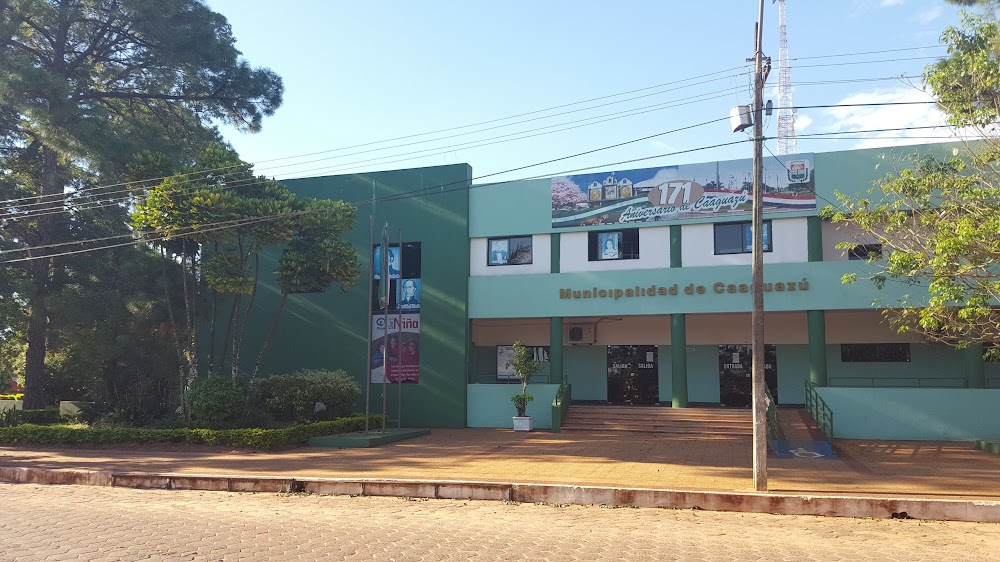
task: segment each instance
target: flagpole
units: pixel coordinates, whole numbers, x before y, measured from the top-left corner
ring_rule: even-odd
[[[367,354],[365,360],[365,366],[363,372],[366,379],[365,404],[365,434],[369,432],[370,399],[372,344],[373,334],[371,312],[371,305],[373,301],[373,288],[374,274],[373,267],[374,263],[373,250],[373,231],[375,200],[376,183],[373,179],[372,194],[372,203],[370,206],[369,221],[368,270],[368,302],[365,320],[368,334],[367,341]]]
[[[388,235],[389,229],[389,223],[386,221],[383,233],[382,240],[382,259],[381,263],[384,267],[381,276],[385,283],[384,322],[384,344],[385,350],[383,354],[382,410],[382,427],[381,431],[384,435],[386,426],[387,410],[386,400],[387,396],[387,385],[389,361],[389,305],[391,301],[391,285],[392,277],[389,266],[391,251]]]
[[[402,335],[403,331],[402,326],[402,311],[401,300],[403,293],[402,279],[403,265],[403,230],[399,228],[399,265],[400,277],[397,283],[399,291],[399,297],[397,299],[399,334],[399,350],[397,354],[397,420],[397,429],[401,429],[402,373],[402,353],[403,347]]]

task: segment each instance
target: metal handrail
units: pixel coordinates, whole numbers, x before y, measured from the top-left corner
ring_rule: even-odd
[[[834,435],[834,420],[833,413],[822,397],[818,393],[816,385],[810,381],[806,379],[805,386],[806,408],[828,440],[832,446]]]
[[[767,386],[765,384],[765,394],[767,402],[766,417],[766,426],[768,438],[768,443],[776,454],[782,453],[783,435],[777,413],[777,406]]]
[[[967,388],[967,379],[955,377],[910,377],[892,378],[870,377],[831,377],[829,380],[830,386],[862,388],[927,388],[934,389]]]

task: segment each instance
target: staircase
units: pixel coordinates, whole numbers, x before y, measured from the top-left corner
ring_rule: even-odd
[[[568,414],[561,427],[561,431],[567,433],[650,435],[669,437],[686,437],[708,439],[750,439],[752,435],[752,415],[750,409],[700,408],[676,408],[656,406],[624,406],[573,404],[569,409]]]

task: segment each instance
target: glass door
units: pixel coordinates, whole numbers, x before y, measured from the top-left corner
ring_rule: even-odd
[[[650,405],[659,403],[657,345],[625,345],[623,346],[608,346],[607,364],[608,380],[608,401],[614,404],[641,405]]]
[[[752,346],[745,344],[725,344],[719,346],[719,366],[720,402],[722,406],[750,408],[752,404]],[[765,380],[768,388],[775,401],[779,401],[777,391],[776,345],[765,345]]]

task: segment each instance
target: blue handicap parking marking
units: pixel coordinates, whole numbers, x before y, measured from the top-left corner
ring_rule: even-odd
[[[820,459],[831,459],[837,456],[833,450],[831,444],[826,441],[786,441],[782,441],[773,443],[777,456],[785,458]]]

